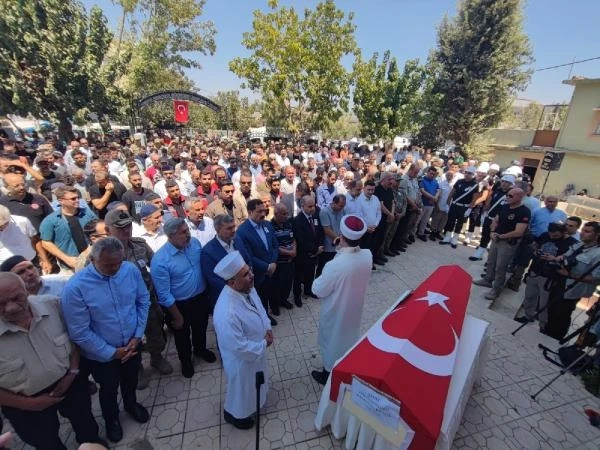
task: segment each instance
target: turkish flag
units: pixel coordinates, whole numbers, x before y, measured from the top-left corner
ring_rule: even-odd
[[[189,120],[189,102],[187,101],[174,100],[173,105],[174,108],[175,122],[180,123],[187,123]]]
[[[406,299],[402,302],[388,315],[376,323],[362,340],[333,368],[330,400],[335,402],[338,396],[340,383],[351,384],[354,375],[401,402],[400,415],[415,433],[409,448],[413,450],[434,449],[440,432],[445,404],[457,354],[459,341],[470,293],[471,276],[457,266],[441,266]]]

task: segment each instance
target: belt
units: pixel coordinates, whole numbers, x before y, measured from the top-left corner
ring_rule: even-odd
[[[464,207],[468,207],[471,205],[469,204],[453,203],[452,204],[454,205]]]

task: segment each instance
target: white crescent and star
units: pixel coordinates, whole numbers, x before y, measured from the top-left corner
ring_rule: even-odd
[[[453,373],[458,347],[459,338],[453,328],[454,341],[453,351],[448,354],[444,355],[435,355],[425,351],[417,346],[408,339],[395,337],[390,335],[384,331],[382,326],[383,320],[379,320],[372,328],[367,335],[367,338],[372,345],[382,351],[399,355],[410,364],[423,371],[430,374],[440,376],[448,376]],[[429,307],[437,305],[450,314],[450,311],[445,303],[449,298],[437,292],[427,291],[427,296],[415,300],[422,301],[427,301]],[[389,316],[399,313],[403,308],[399,308]]]
[[[180,104],[178,105],[177,106],[177,110],[180,112],[185,112],[186,109],[184,105]]]

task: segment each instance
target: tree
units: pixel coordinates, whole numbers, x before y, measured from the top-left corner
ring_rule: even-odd
[[[72,134],[71,121],[75,116],[95,112],[100,116],[114,111],[105,87],[97,76],[112,38],[104,16],[99,8],[93,7],[88,15],[81,4],[74,0],[41,0],[33,1],[3,0],[3,12],[0,16],[0,39],[3,49],[0,53],[0,108],[3,114],[12,113],[24,115],[31,114],[35,117],[58,121],[60,135],[67,140]]]
[[[489,128],[496,127],[505,115],[518,91],[526,87],[532,73],[524,68],[532,61],[530,47],[527,36],[523,33],[522,0],[461,0],[457,17],[453,19],[444,18],[438,30],[438,44],[431,58],[434,79],[432,93],[440,96],[438,119],[429,124],[438,130],[429,134],[441,134],[463,147],[467,154],[475,137]]]
[[[378,54],[374,54],[369,61],[363,62],[359,54],[354,65],[354,77],[355,83],[354,98],[354,111],[361,122],[361,131],[363,136],[373,139],[380,138],[392,138],[398,135],[415,133],[420,128],[421,112],[421,107],[423,99],[423,85],[425,78],[425,69],[419,65],[418,60],[407,60],[401,74],[395,57],[390,58],[390,51],[385,51],[381,64],[377,64]]]
[[[220,129],[225,129],[241,131],[245,131],[250,127],[258,125],[256,118],[259,116],[259,105],[250,103],[247,97],[240,97],[239,91],[219,91],[213,99],[222,108],[218,116],[218,122],[217,127]]]
[[[360,131],[361,125],[356,117],[349,113],[345,113],[339,118],[336,121],[329,124],[327,129],[328,133],[332,138],[337,139],[349,139],[360,136]]]
[[[346,15],[336,7],[333,0],[326,0],[319,3],[314,10],[306,9],[302,18],[293,7],[279,7],[276,0],[269,0],[270,13],[255,10],[252,31],[244,33],[242,44],[252,53],[248,58],[237,57],[228,64],[231,71],[244,80],[242,87],[247,87],[262,94],[263,102],[267,105],[269,125],[283,126],[296,133],[311,129],[316,130],[325,128],[327,124],[338,119],[347,108],[349,97],[351,76],[342,64],[342,57],[355,52],[353,13]]]

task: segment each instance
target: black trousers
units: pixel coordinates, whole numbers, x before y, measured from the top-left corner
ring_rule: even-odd
[[[136,391],[138,380],[138,372],[141,361],[141,354],[138,350],[138,354],[123,363],[119,360],[112,360],[108,362],[100,362],[81,357],[81,362],[84,374],[90,373],[94,379],[99,385],[99,399],[103,417],[106,422],[113,422],[119,418],[119,410],[117,398],[119,386],[123,402],[124,408],[129,409],[133,408],[137,401],[136,396]]]
[[[319,259],[316,270],[316,277],[319,277],[321,274],[325,265],[335,257],[336,253],[337,252],[324,252],[319,255]]]
[[[444,231],[449,232],[453,231],[456,233],[460,233],[466,218],[463,216],[468,208],[465,206],[460,206],[453,203],[450,207],[448,215],[448,219]]]
[[[481,215],[483,210],[481,205],[477,205],[479,206],[474,207],[471,213],[468,218],[468,232],[474,233],[476,227],[481,226],[481,219],[480,221]]]
[[[257,293],[266,312],[269,313],[269,308],[278,307],[273,298],[273,292],[272,285],[273,283],[272,278],[267,276],[263,280],[260,284],[255,286]]]
[[[571,322],[571,316],[577,305],[579,298],[574,299],[564,298],[553,299],[551,296],[548,306],[548,322],[544,331],[548,334],[556,339],[562,339],[568,333]]]
[[[483,223],[482,228],[482,233],[480,243],[479,247],[483,248],[487,248],[491,240],[491,228],[492,219],[486,217]]]
[[[47,450],[66,450],[66,447],[59,438],[59,429],[60,425],[57,412],[70,421],[78,443],[95,442],[98,438],[98,426],[91,412],[91,402],[88,387],[87,379],[80,373],[75,379],[67,392],[63,401],[42,411],[28,411],[6,406],[1,407],[3,414],[10,422],[19,438],[36,449]],[[42,391],[36,395],[50,393],[57,383]]]
[[[295,262],[277,262],[277,268],[273,275],[271,285],[271,298],[276,306],[281,306],[282,303],[288,299],[291,291],[294,278],[294,274]]]
[[[300,297],[302,286],[303,285],[305,294],[312,293],[312,286],[315,276],[315,271],[317,263],[317,257],[311,258],[306,255],[302,255],[297,258],[296,263],[296,274],[293,283],[293,291],[294,297]]]
[[[202,293],[190,299],[182,301],[176,301],[176,305],[184,320],[184,325],[182,329],[178,330],[172,329],[176,347],[180,361],[190,361],[192,358],[192,346],[194,351],[198,352],[206,349],[206,333],[209,315],[211,310],[211,303],[207,293]]]

